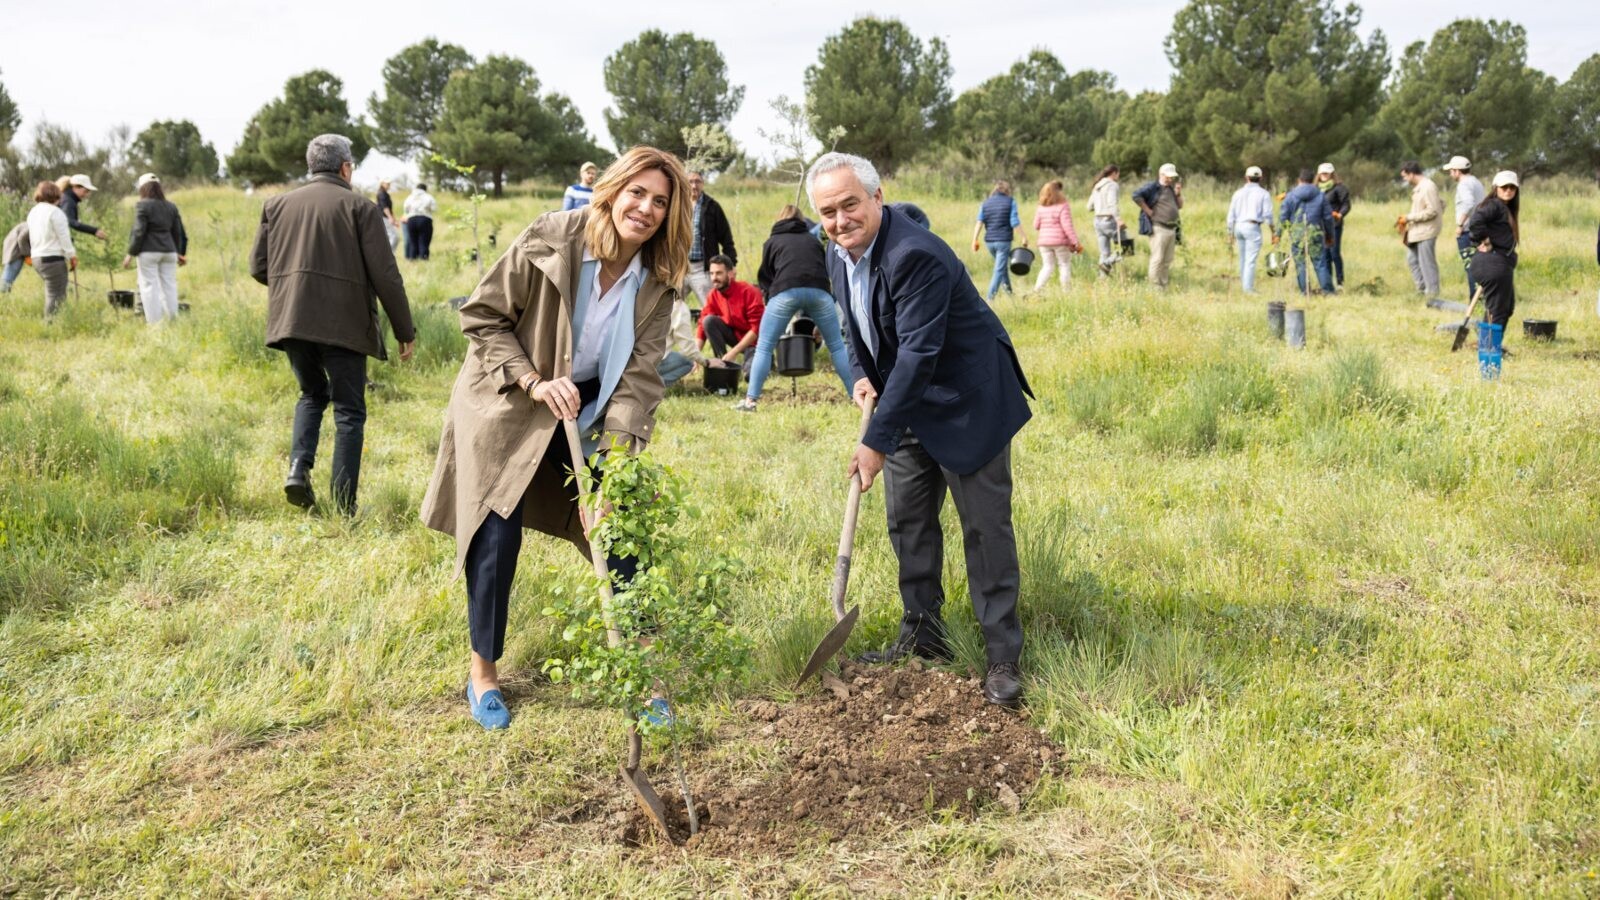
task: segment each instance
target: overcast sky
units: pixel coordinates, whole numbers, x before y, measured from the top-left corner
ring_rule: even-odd
[[[720,45],[733,83],[747,86],[743,105],[730,127],[746,152],[765,157],[770,151],[755,130],[773,124],[768,102],[779,94],[801,97],[803,75],[824,39],[864,13],[901,18],[920,38],[940,37],[949,45],[955,94],[1003,71],[1034,47],[1049,49],[1071,70],[1094,68],[1110,71],[1128,91],[1165,87],[1171,72],[1161,46],[1182,0],[1012,0],[996,4],[887,0],[870,5],[777,2],[676,2],[516,3],[488,0],[466,2],[245,0],[223,3],[129,3],[124,0],[78,0],[67,6],[50,8],[51,28],[35,40],[32,28],[10,28],[0,58],[0,78],[24,114],[22,144],[40,119],[69,126],[95,144],[118,122],[140,129],[155,119],[191,119],[224,156],[235,145],[250,115],[280,92],[286,78],[319,66],[342,78],[353,112],[365,113],[367,96],[380,87],[382,63],[402,47],[429,35],[463,46],[476,57],[510,53],[532,64],[545,88],[570,95],[603,146],[612,144],[602,114],[611,99],[603,87],[602,62],[616,48],[645,28],[691,31]],[[1363,33],[1381,27],[1396,58],[1407,44],[1460,17],[1511,17],[1528,31],[1530,64],[1562,80],[1600,45],[1600,21],[1593,0],[1538,0],[1521,5],[1494,0],[1375,0],[1364,5]],[[400,163],[374,156],[357,175],[362,182],[401,171]]]

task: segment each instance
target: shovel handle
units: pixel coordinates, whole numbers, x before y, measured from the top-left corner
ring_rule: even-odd
[[[844,601],[850,571],[854,537],[857,525],[862,486],[859,472],[852,477],[849,486],[843,522],[836,560],[836,566],[830,593],[830,600],[837,622],[843,619],[846,613]],[[863,404],[858,440],[866,434],[875,405],[875,399],[868,397]]]
[[[578,428],[574,419],[562,419],[579,496],[580,518],[587,523],[595,523],[597,510],[592,504],[592,496],[584,473],[579,471],[586,463],[582,451]],[[621,636],[615,624],[612,608],[612,595],[610,574],[605,555],[593,540],[588,540],[591,560],[600,582],[602,618],[606,627],[608,646],[614,648],[621,644]]]

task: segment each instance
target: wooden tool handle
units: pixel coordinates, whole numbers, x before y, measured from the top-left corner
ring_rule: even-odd
[[[575,479],[578,487],[580,516],[587,525],[585,534],[598,518],[598,509],[593,505],[585,473],[581,470],[586,464],[582,451],[580,436],[575,420],[564,418],[563,422]],[[600,580],[602,618],[607,630],[607,642],[609,647],[618,647],[621,642],[621,636],[615,624],[612,603],[611,578],[605,555],[593,540],[589,538],[588,543],[592,562],[596,573]]]
[[[854,538],[857,524],[862,486],[859,472],[852,477],[848,492],[843,523],[836,560],[836,566],[830,595],[830,599],[837,621],[842,620],[846,613],[844,599],[848,582]],[[874,398],[867,398],[863,404],[858,441],[866,434],[875,405]]]

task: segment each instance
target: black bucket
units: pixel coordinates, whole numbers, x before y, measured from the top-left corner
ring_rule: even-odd
[[[810,375],[814,370],[814,357],[815,347],[813,339],[809,336],[797,335],[787,335],[779,339],[777,350],[777,368],[779,376],[796,377]]]
[[[1285,332],[1285,303],[1275,301],[1267,303],[1267,322],[1271,336],[1276,340],[1283,340]]]
[[[792,334],[809,337],[814,335],[816,327],[815,322],[806,316],[802,315],[793,319],[791,323],[790,330]]]
[[[1010,255],[1009,268],[1012,274],[1020,276],[1027,275],[1031,269],[1035,258],[1033,251],[1025,247],[1017,247],[1012,250]]]
[[[107,292],[108,303],[114,308],[129,310],[135,309],[136,301],[136,295],[134,291],[120,290],[111,290]]]
[[[719,395],[728,395],[736,391],[738,387],[741,370],[737,365],[726,365],[708,364],[703,367],[704,375],[704,388],[709,393]]]
[[[1556,338],[1557,320],[1524,319],[1524,333],[1526,339],[1533,340],[1552,341]]]

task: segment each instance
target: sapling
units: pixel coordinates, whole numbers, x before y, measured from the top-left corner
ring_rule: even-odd
[[[465,221],[470,227],[473,238],[473,245],[470,257],[477,265],[479,279],[482,279],[485,269],[481,249],[479,234],[479,213],[481,205],[488,197],[480,191],[475,175],[476,166],[462,164],[451,158],[434,152],[430,157],[432,163],[455,172],[469,187],[467,195],[471,205],[470,214],[452,210],[446,212],[449,217],[460,222]]]
[[[73,232],[74,247],[80,260],[80,265],[105,272],[108,276],[111,290],[116,291],[115,275],[121,268],[129,232],[129,219],[120,204],[109,204],[96,212],[99,227],[108,235],[108,240],[100,240],[90,235]]]
[[[674,714],[660,725],[640,717],[637,724],[643,737],[666,741],[673,755],[678,784],[685,801],[691,836],[699,831],[698,815],[682,759],[681,740],[687,725],[685,709],[741,678],[749,663],[749,640],[731,626],[725,600],[738,575],[736,564],[718,553],[693,549],[683,530],[686,510],[681,482],[674,473],[647,457],[615,448],[606,457],[598,491],[604,513],[591,531],[591,538],[608,555],[637,559],[637,575],[627,583],[613,576],[614,595],[608,607],[596,576],[591,575],[578,590],[568,591],[542,611],[562,623],[563,654],[546,660],[542,669],[553,681],[569,683],[575,695],[639,718],[647,698],[656,692],[667,700]],[[616,646],[607,646],[607,621],[626,637]],[[586,470],[575,476],[594,481]],[[589,465],[601,464],[598,453]]]

